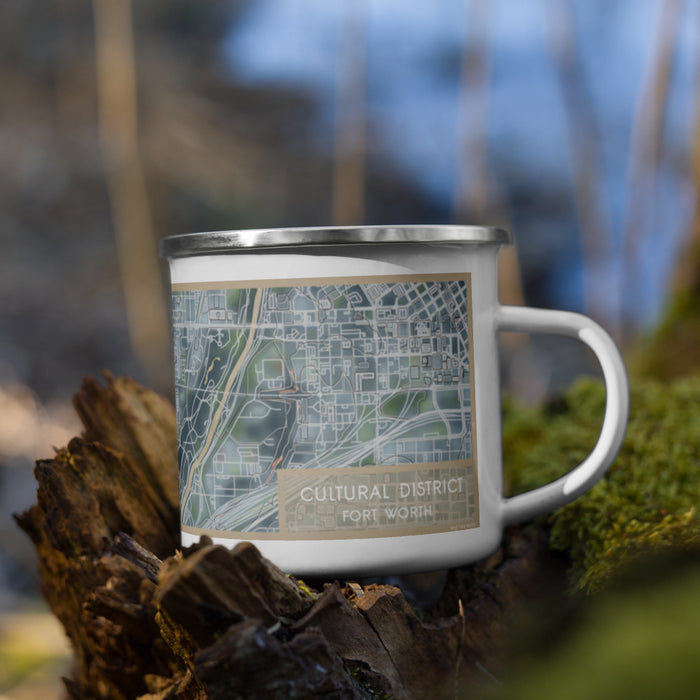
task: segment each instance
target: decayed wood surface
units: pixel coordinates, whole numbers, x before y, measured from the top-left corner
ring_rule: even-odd
[[[106,376],[103,383],[87,377],[73,401],[86,430],[50,459],[36,462],[37,503],[16,519],[37,547],[44,596],[69,635],[75,654],[75,671],[65,684],[70,698],[369,698],[384,695],[399,698],[456,697],[503,662],[518,613],[538,596],[544,568],[553,565],[541,537],[512,530],[500,551],[484,563],[451,571],[437,603],[419,611],[396,586],[335,581],[298,582],[264,559],[252,544],[242,544],[232,551],[205,541],[180,552],[175,419],[172,404],[128,378]]]

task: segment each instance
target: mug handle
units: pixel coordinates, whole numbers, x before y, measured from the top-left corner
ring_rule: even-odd
[[[606,391],[606,401],[603,423],[597,443],[590,454],[567,474],[548,484],[516,496],[503,499],[502,515],[504,524],[516,524],[550,512],[573,501],[592,487],[605,473],[617,455],[625,435],[629,413],[629,389],[627,376],[621,355],[610,336],[595,322],[583,315],[564,311],[515,306],[499,306],[496,315],[496,324],[498,331],[549,333],[577,338],[594,352],[602,368]]]

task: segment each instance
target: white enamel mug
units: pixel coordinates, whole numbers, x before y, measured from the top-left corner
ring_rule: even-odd
[[[576,499],[600,479],[618,453],[626,428],[629,406],[626,371],[617,348],[603,329],[587,317],[569,312],[500,305],[497,296],[497,254],[512,238],[500,228],[456,226],[403,226],[229,231],[170,236],[162,241],[161,252],[171,271],[176,402],[183,546],[198,541],[203,534],[228,547],[249,540],[280,568],[296,575],[355,576],[435,570],[461,565],[483,558],[498,548],[504,527],[551,511]],[[576,337],[594,352],[603,370],[607,398],[601,434],[591,454],[566,475],[549,484],[513,498],[504,498],[498,353],[498,331],[553,333]]]

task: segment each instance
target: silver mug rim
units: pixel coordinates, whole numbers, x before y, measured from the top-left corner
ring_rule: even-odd
[[[436,243],[489,244],[506,245],[513,242],[512,234],[506,229],[493,226],[443,225],[415,225],[379,226],[355,226],[303,227],[213,231],[172,235],[160,240],[159,253],[162,258],[175,258],[241,252],[246,250],[278,248],[314,247],[319,246]]]

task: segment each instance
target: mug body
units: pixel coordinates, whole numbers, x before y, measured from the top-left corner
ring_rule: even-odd
[[[497,253],[510,240],[507,232],[490,227],[424,227],[301,229],[193,234],[166,238],[161,246],[171,270],[176,404],[183,546],[205,535],[226,546],[249,540],[282,569],[297,575],[367,575],[424,571],[460,565],[486,556],[499,546],[502,528],[502,474],[500,392],[495,314],[497,307]]]

